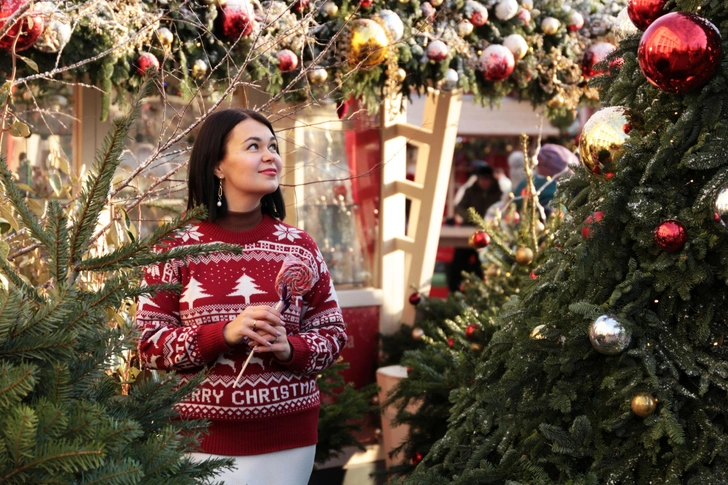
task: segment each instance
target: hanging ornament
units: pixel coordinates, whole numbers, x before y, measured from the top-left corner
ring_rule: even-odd
[[[468,340],[473,340],[480,329],[477,325],[473,324],[470,324],[466,327],[465,331],[465,335]]]
[[[69,18],[60,11],[55,3],[46,1],[37,3],[35,8],[38,13],[42,14],[44,26],[44,28],[40,36],[33,45],[34,48],[46,53],[58,53],[69,41],[72,34],[72,29]]]
[[[204,78],[208,71],[208,66],[207,62],[202,59],[197,59],[193,64],[191,71],[191,76],[195,79],[199,80]]]
[[[0,40],[0,49],[7,50],[12,50],[14,45],[16,53],[29,48],[35,43],[44,31],[44,19],[33,6],[23,15],[22,20],[15,22]],[[21,7],[25,4],[27,0],[4,0],[0,5],[0,24],[0,28],[4,28],[7,19]]]
[[[434,40],[428,44],[427,49],[427,57],[431,60],[437,62],[443,61],[449,54],[449,47],[445,43],[440,40]]]
[[[615,355],[625,350],[629,345],[631,341],[631,333],[619,322],[615,319],[606,315],[602,315],[595,320],[590,326],[589,331],[589,336],[592,346],[600,353],[607,355]]]
[[[422,453],[418,452],[417,452],[413,455],[412,460],[412,464],[414,465],[418,465],[423,459],[424,458]]]
[[[503,21],[509,20],[516,16],[519,6],[516,0],[500,0],[495,7],[495,13],[497,18]]]
[[[594,224],[600,224],[602,219],[604,215],[604,211],[598,211],[587,217],[585,220],[581,230],[581,234],[583,239],[589,239],[591,236],[591,230]]]
[[[557,92],[551,99],[547,101],[547,106],[550,108],[554,109],[558,109],[563,107],[566,101],[563,95],[559,92]]]
[[[582,73],[585,79],[589,79],[597,75],[604,73],[604,71],[595,69],[595,65],[605,60],[610,53],[615,50],[615,46],[606,42],[600,42],[593,44],[587,48],[584,54],[582,62]]]
[[[143,76],[147,70],[147,69],[151,68],[158,72],[160,65],[158,59],[152,54],[147,52],[140,54],[136,60],[136,70],[139,75]]]
[[[448,346],[448,347],[453,348],[455,344],[455,341],[453,337],[448,337],[446,341]]]
[[[430,3],[435,7],[439,7],[445,1],[443,0],[430,0]]]
[[[533,328],[531,332],[530,333],[529,338],[533,340],[543,340],[546,338],[544,334],[546,329],[546,325],[542,324]]]
[[[327,81],[328,75],[326,69],[320,68],[312,68],[307,74],[309,81],[313,84],[322,84]]]
[[[528,51],[528,45],[525,39],[521,35],[517,34],[511,34],[503,39],[503,45],[511,51],[516,61],[524,58]]]
[[[658,401],[652,394],[645,392],[641,392],[636,394],[632,397],[630,405],[633,413],[643,418],[651,415],[657,408]]]
[[[409,297],[409,303],[413,305],[417,305],[419,304],[421,300],[421,295],[417,292],[413,292]]]
[[[486,277],[489,278],[493,278],[497,277],[501,275],[502,271],[499,267],[494,264],[493,264],[489,266],[488,267],[486,271]]]
[[[467,0],[465,4],[465,12],[469,19],[472,24],[477,27],[483,26],[487,22],[488,18],[488,11],[483,5],[478,2],[471,0]]]
[[[667,13],[664,8],[667,3],[667,0],[630,0],[627,7],[629,17],[633,25],[639,30],[644,31],[659,17]]]
[[[681,250],[687,241],[687,232],[685,226],[677,220],[666,220],[658,225],[654,232],[654,238],[655,242],[663,251],[671,253]]]
[[[387,47],[390,41],[386,32],[382,26],[374,20],[366,19],[355,19],[350,24],[350,32],[351,36],[349,48],[349,65],[356,66],[360,65],[365,68],[374,67],[383,62],[387,54]]]
[[[431,21],[435,18],[436,12],[435,8],[433,7],[431,3],[427,2],[423,2],[420,7],[421,8],[421,12],[424,18],[425,18],[429,21]]]
[[[487,247],[490,243],[491,239],[488,233],[484,231],[477,231],[469,237],[468,243],[471,248],[475,249],[479,249]]]
[[[481,344],[474,342],[470,344],[470,348],[471,352],[476,353],[477,353],[481,352],[483,348]]]
[[[614,35],[617,42],[622,40],[629,36],[640,32],[631,21],[628,14],[628,8],[624,7],[619,13],[612,28],[612,32]]]
[[[368,8],[372,6],[374,2],[372,1],[374,0],[361,0],[360,5],[363,8]]]
[[[174,36],[170,29],[166,27],[160,27],[156,32],[156,36],[161,46],[165,49],[170,49],[172,45],[174,40]]]
[[[714,204],[714,220],[720,223],[724,228],[728,228],[728,185],[719,191],[715,199]]]
[[[534,0],[521,0],[521,7],[526,10],[532,10],[534,6],[533,1]]]
[[[541,29],[544,34],[549,35],[553,35],[557,33],[559,29],[561,24],[559,20],[553,17],[547,16],[541,22]]]
[[[331,18],[335,17],[338,13],[339,9],[338,5],[334,2],[329,0],[329,1],[325,2],[322,7],[322,10],[327,17]]]
[[[394,77],[395,81],[400,84],[404,82],[407,76],[407,72],[402,68],[398,68],[395,72]]]
[[[288,49],[282,49],[276,53],[276,57],[278,60],[278,68],[283,72],[289,72],[296,69],[298,65],[298,58],[295,53]]]
[[[583,28],[584,24],[584,18],[581,13],[575,10],[571,10],[569,17],[569,23],[567,27],[569,31],[573,32],[577,32]]]
[[[486,80],[495,82],[504,80],[513,72],[515,65],[515,60],[511,51],[506,46],[495,44],[491,44],[483,51],[479,59],[480,68]]]
[[[584,124],[579,142],[579,147],[581,162],[587,170],[595,174],[613,174],[618,167],[618,163],[624,152],[624,143],[628,136],[624,128],[631,126],[626,115],[626,110],[622,107],[607,107],[597,112]]]
[[[473,32],[474,28],[473,24],[467,19],[462,19],[458,24],[458,35],[461,37],[465,37],[469,35]]]
[[[310,0],[296,0],[293,5],[294,10],[295,10],[302,13],[309,4]]]
[[[231,40],[236,40],[242,36],[249,36],[253,31],[256,26],[256,21],[254,16],[253,9],[248,0],[227,0],[224,4],[220,3],[220,12],[215,20],[216,26],[222,37]]]
[[[533,279],[537,279],[538,277],[538,275],[534,272],[536,271],[531,271],[529,275],[530,278]]]
[[[376,22],[383,27],[385,32],[389,38],[391,43],[395,43],[402,39],[404,32],[404,25],[399,15],[390,10],[384,9],[376,13],[372,18]]]
[[[524,26],[528,25],[531,21],[532,17],[530,11],[525,9],[522,9],[518,12],[517,17],[522,25]]]
[[[411,335],[414,340],[420,340],[425,335],[425,331],[421,328],[420,327],[416,327],[412,329]]]
[[[440,89],[444,91],[451,91],[456,88],[459,80],[459,76],[458,72],[453,69],[448,69],[445,74],[444,78],[440,81]]]
[[[638,61],[643,74],[651,84],[664,91],[679,94],[683,94],[702,86],[714,75],[720,64],[722,57],[721,37],[717,28],[707,20],[694,14],[682,12],[673,12],[665,15],[654,21],[642,36],[638,50]]]
[[[534,255],[533,251],[527,247],[519,247],[516,251],[515,257],[518,264],[523,265],[529,265],[533,261]]]

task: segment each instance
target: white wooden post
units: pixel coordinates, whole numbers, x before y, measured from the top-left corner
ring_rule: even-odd
[[[381,114],[382,135],[381,139],[382,159],[382,192],[380,218],[380,279],[385,301],[381,312],[380,331],[384,334],[390,334],[396,331],[400,323],[413,324],[416,309],[408,303],[408,297],[414,291],[429,293],[439,239],[462,103],[462,93],[458,91],[445,93],[430,89],[427,95],[425,112],[421,128],[407,123],[405,113],[392,109],[397,100],[386,101]],[[414,182],[406,180],[406,143],[418,146],[418,152]],[[412,200],[408,226],[405,231],[405,199]]]

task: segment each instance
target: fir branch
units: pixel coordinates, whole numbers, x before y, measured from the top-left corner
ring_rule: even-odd
[[[1,257],[0,258],[0,272],[6,275],[17,288],[23,293],[26,298],[30,298],[39,303],[43,302],[41,296],[37,293],[36,289],[31,286],[12,268],[7,260]]]
[[[0,156],[0,180],[5,188],[5,195],[10,201],[14,208],[20,216],[25,227],[30,231],[30,235],[43,246],[46,250],[51,251],[53,242],[49,234],[44,231],[35,215],[31,210],[26,202],[23,194],[14,182],[12,175],[7,165],[5,156]]]
[[[49,255],[49,269],[58,286],[65,286],[66,280],[70,255],[69,252],[68,229],[67,225],[68,221],[60,205],[57,201],[52,201],[49,206],[47,227],[49,236],[53,242],[50,248]]]

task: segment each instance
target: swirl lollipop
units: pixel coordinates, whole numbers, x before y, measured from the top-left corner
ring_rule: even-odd
[[[297,258],[288,256],[284,261],[276,277],[275,285],[280,299],[273,307],[282,313],[286,311],[290,306],[293,297],[301,296],[308,292],[312,287],[314,277],[313,272],[309,265]],[[245,362],[234,383],[234,387],[238,387],[237,386],[254,353],[252,348]]]

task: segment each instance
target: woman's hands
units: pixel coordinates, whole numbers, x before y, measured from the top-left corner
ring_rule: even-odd
[[[224,327],[223,334],[225,341],[231,346],[237,345],[245,341],[251,347],[255,347],[255,352],[273,352],[277,359],[284,361],[289,360],[291,355],[291,347],[287,339],[286,331],[281,319],[280,312],[273,307],[263,305],[261,306],[249,306],[232,321]]]

